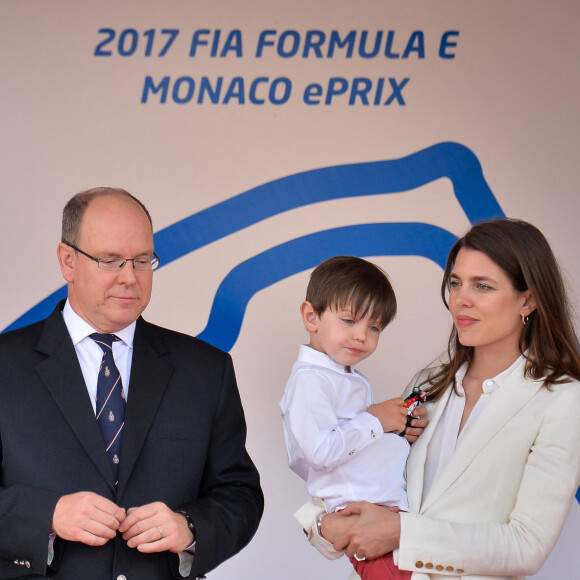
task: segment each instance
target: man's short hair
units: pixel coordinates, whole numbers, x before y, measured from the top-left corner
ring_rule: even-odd
[[[346,307],[351,308],[355,319],[363,318],[368,315],[383,330],[395,317],[397,305],[394,291],[385,272],[376,265],[364,259],[352,256],[335,256],[323,262],[315,268],[311,275],[306,294],[306,300],[310,302],[316,314],[321,315],[328,309],[338,310]]]
[[[91,189],[79,192],[68,201],[63,210],[61,242],[67,242],[76,245],[79,239],[82,219],[87,208],[94,198],[108,196],[129,198],[142,208],[146,215],[153,229],[151,217],[148,210],[142,202],[124,189],[108,187],[98,187]]]

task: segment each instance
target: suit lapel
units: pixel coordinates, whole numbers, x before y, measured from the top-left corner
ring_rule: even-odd
[[[113,475],[104,448],[103,441],[86,387],[78,359],[61,313],[61,308],[57,307],[46,321],[36,349],[46,355],[46,359],[37,366],[37,372],[72,430],[87,454],[110,485],[114,489]]]
[[[424,473],[427,449],[430,441],[451,393],[451,389],[447,389],[437,403],[427,404],[429,424],[416,442],[412,445],[407,464],[407,488],[409,507],[410,513],[418,513],[421,505],[423,489]]]
[[[491,400],[458,446],[448,462],[434,482],[431,490],[421,507],[421,512],[423,512],[452,485],[495,435],[515,414],[531,400],[542,386],[542,381],[527,380],[523,376],[525,361],[522,361],[506,379],[504,383],[494,394]]]
[[[120,465],[118,497],[122,494],[149,432],[172,374],[174,368],[160,357],[167,351],[153,327],[140,318],[137,322],[132,360],[130,383],[121,448],[121,454],[122,460]]]

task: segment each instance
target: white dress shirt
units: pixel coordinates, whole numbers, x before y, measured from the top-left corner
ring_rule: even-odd
[[[452,390],[444,410],[429,443],[426,457],[423,487],[423,498],[426,498],[436,477],[440,473],[478,417],[490,401],[494,393],[517,366],[523,358],[522,354],[511,366],[493,378],[485,379],[482,383],[483,392],[470,414],[460,434],[459,429],[465,406],[465,392],[463,386],[463,379],[468,369],[468,363],[464,363],[457,372],[455,378],[457,392]]]
[[[384,433],[380,421],[366,410],[375,402],[371,387],[367,379],[357,371],[350,372],[323,353],[302,344],[280,404],[283,418],[289,465],[308,485],[308,495],[323,498],[329,511],[340,509],[352,501],[366,501],[382,505],[397,506],[404,511],[408,510],[406,493],[405,466],[410,444],[404,438],[392,433]]]
[[[97,331],[92,327],[74,311],[67,300],[62,312],[64,321],[74,346],[81,368],[85,382],[94,410],[96,409],[96,403],[97,383],[99,370],[103,356],[102,348],[89,336]],[[128,400],[129,382],[131,368],[133,344],[136,322],[133,322],[126,328],[114,333],[120,340],[113,342],[113,358],[120,373],[126,400]]]

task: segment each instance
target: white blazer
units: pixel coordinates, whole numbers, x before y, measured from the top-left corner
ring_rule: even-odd
[[[400,568],[413,571],[413,580],[465,578],[472,580],[520,580],[537,571],[548,556],[560,533],[580,482],[580,382],[552,385],[552,392],[542,386],[542,381],[529,380],[523,376],[525,361],[521,362],[498,389],[435,480],[427,497],[422,497],[425,459],[430,441],[451,391],[447,391],[438,402],[427,404],[430,423],[411,450],[407,465],[408,493],[410,512],[401,516],[401,545],[394,555]],[[407,392],[426,376],[420,372],[407,388]]]
[[[534,574],[547,558],[561,530],[580,482],[580,382],[553,385],[551,392],[539,382],[523,377],[525,360],[506,379],[458,446],[448,463],[436,478],[427,497],[423,497],[424,466],[429,443],[451,392],[447,391],[439,401],[427,404],[429,425],[411,449],[407,465],[409,513],[401,513],[400,548],[394,551],[394,560],[401,569],[413,571],[412,580],[523,580],[526,574]],[[311,514],[323,510],[322,501],[307,503],[296,516],[308,531],[311,543],[328,558],[340,557],[330,544],[316,533]],[[405,395],[425,378],[427,370],[415,376],[405,391]]]

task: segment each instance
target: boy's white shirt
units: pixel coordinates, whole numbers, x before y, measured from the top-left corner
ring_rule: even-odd
[[[370,383],[361,373],[347,369],[323,353],[302,344],[280,404],[282,410],[289,465],[308,484],[308,492],[311,496],[324,498],[327,509],[333,511],[340,509],[352,501],[366,501],[383,505],[396,506],[405,511],[409,509],[406,496],[405,467],[409,446],[407,440],[392,433],[383,433],[380,421],[366,410],[375,402]]]

